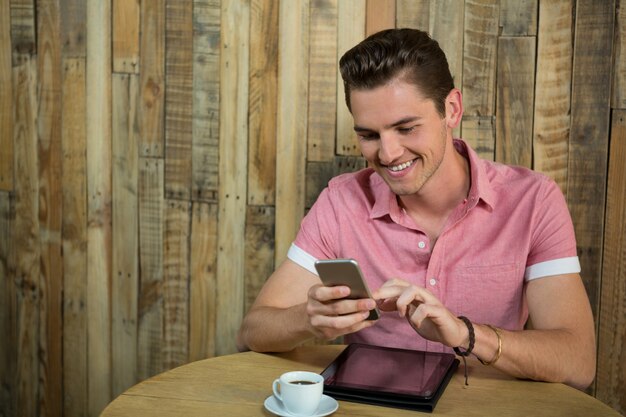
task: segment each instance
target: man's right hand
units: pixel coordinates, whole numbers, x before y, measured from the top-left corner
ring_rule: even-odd
[[[332,340],[340,336],[358,331],[376,324],[374,320],[367,320],[370,311],[376,307],[376,301],[372,299],[345,299],[350,293],[350,288],[346,286],[338,286],[328,287],[318,284],[309,288],[306,310],[309,320],[311,331],[317,338],[325,340]]]

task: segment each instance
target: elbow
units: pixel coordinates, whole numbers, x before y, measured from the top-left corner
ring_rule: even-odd
[[[571,386],[582,391],[586,390],[590,386],[594,380],[596,375],[596,361],[594,357],[592,360],[586,362],[581,363],[581,365],[575,372],[575,373],[569,381],[565,381],[566,384]]]

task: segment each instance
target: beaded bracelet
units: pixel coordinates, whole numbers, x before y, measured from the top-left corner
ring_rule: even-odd
[[[467,317],[463,316],[458,316],[458,318],[462,320],[466,325],[468,329],[469,337],[469,343],[468,347],[465,351],[461,351],[458,347],[453,347],[454,352],[462,358],[464,363],[464,367],[465,385],[468,385],[468,377],[467,370],[466,357],[470,355],[474,347],[475,341],[475,334],[473,326],[471,322]]]

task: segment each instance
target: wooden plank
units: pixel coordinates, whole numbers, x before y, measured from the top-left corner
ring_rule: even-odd
[[[165,63],[165,0],[141,1],[140,20],[141,30],[139,64],[141,69],[140,74],[141,96],[139,119],[140,139],[140,155],[146,157],[164,157],[164,101],[165,83],[164,79]]]
[[[62,23],[61,27],[62,51],[63,58],[82,58],[86,57],[86,2],[83,0],[64,0],[60,2],[61,10],[61,19]]]
[[[159,158],[141,158],[139,174],[139,247],[140,281],[138,307],[138,378],[142,380],[164,371],[161,348],[163,336],[163,310],[162,293],[163,277],[164,205],[164,171],[163,160]]]
[[[266,280],[270,276],[274,269],[274,261],[275,215],[275,210],[273,206],[248,206],[246,218],[245,243],[245,274],[246,278],[245,287],[245,311],[248,311]]]
[[[199,202],[194,202],[192,207],[191,244],[190,264],[191,274],[189,295],[190,299],[189,330],[189,362],[215,356],[216,310],[216,281],[218,205]]]
[[[72,360],[65,360],[63,366],[63,395],[64,415],[69,416],[87,415],[87,373],[88,369],[87,334],[87,234],[86,135],[86,93],[85,89],[86,67],[84,58],[64,58],[63,73],[62,104],[62,142],[63,160],[62,179],[63,213],[62,234],[63,256],[63,356]]]
[[[596,385],[596,397],[620,412],[626,411],[626,394],[623,388],[623,376],[626,369],[626,300],[626,243],[626,164],[626,110],[613,110],[612,120],[607,193],[607,200],[602,277],[601,298],[599,315],[598,362]]]
[[[626,7],[617,7],[616,14],[616,18],[615,43],[613,48],[614,60],[613,76],[611,102],[611,107],[615,109],[618,108],[622,109],[626,108]]]
[[[14,158],[13,149],[13,131],[12,110],[13,105],[12,100],[12,69],[11,46],[10,5],[10,0],[0,0],[0,190],[13,191],[13,185]]]
[[[192,142],[192,199],[213,202],[217,201],[218,180],[219,148],[219,59],[220,37],[220,5],[218,0],[194,0],[193,28],[193,101]]]
[[[338,29],[337,0],[313,0],[310,4],[310,36],[309,91],[307,133],[307,161],[331,161],[334,156],[337,100],[337,33]]]
[[[248,159],[248,203],[256,205],[269,204],[274,204],[275,198],[276,172],[276,123],[277,101],[278,49],[279,32],[278,17],[278,2],[269,0],[256,0],[251,2],[250,15],[250,32],[259,35],[251,36],[250,43],[249,115],[249,155],[253,156]]]
[[[57,382],[62,372],[62,294],[63,280],[61,238],[62,214],[61,181],[62,154],[61,149],[61,106],[62,78],[59,0],[42,0],[37,3],[38,97],[38,156],[39,168],[39,239],[41,254],[40,267],[41,291],[40,320],[40,381],[43,390],[40,394],[40,413],[52,416],[59,416],[63,414],[62,385]]]
[[[567,181],[569,141],[571,87],[572,69],[572,16],[573,0],[563,0],[551,2],[540,2],[539,19],[534,118],[533,147],[534,156],[533,169],[547,174],[557,182],[564,194],[567,192]]]
[[[243,262],[233,262],[233,259],[244,259],[244,239],[247,173],[242,172],[248,165],[247,159],[248,151],[248,104],[250,16],[249,2],[242,0],[223,0],[221,6],[221,14],[222,40],[220,54],[220,95],[222,99],[220,110],[220,138],[229,138],[229,140],[220,140],[219,149],[219,176],[220,180],[219,195],[218,249],[217,266],[217,294],[216,355],[236,352],[235,337],[243,316],[243,296],[244,274]]]
[[[115,397],[137,382],[137,327],[138,271],[138,169],[138,144],[136,127],[138,86],[138,75],[112,74],[112,156],[113,160],[112,183],[112,262],[111,327],[112,347],[111,351],[112,367],[112,393]]]
[[[499,12],[497,0],[467,0],[465,7],[463,62],[463,94],[464,116],[471,117],[490,117],[495,115],[495,103],[496,65],[498,34],[499,26],[498,22]],[[494,149],[494,143],[487,148]]]
[[[365,0],[354,0],[349,2],[343,1],[338,2],[338,11],[337,58],[336,63],[338,72],[338,63],[340,58],[349,50],[365,38],[365,15],[366,5]],[[336,133],[337,137],[335,153],[339,155],[358,155],[360,154],[353,128],[353,119],[345,103],[345,94],[342,77],[338,74],[337,79],[337,112],[336,116],[337,124]],[[283,257],[286,253],[279,255]]]
[[[113,42],[112,46],[113,64],[113,71],[127,73],[139,73],[139,39],[140,17],[140,0],[113,0],[112,7],[112,32]]]
[[[425,31],[429,31],[429,20],[430,0],[396,0],[396,6],[397,10],[396,15],[396,27],[401,28],[413,28]]]
[[[366,36],[376,33],[385,29],[395,28],[396,20],[396,0],[366,0]]]
[[[192,108],[193,98],[192,94],[193,80],[193,28],[192,23],[193,3],[186,0],[166,0],[166,40],[165,121],[165,174],[166,198],[189,200],[191,196],[192,155]]]
[[[462,137],[477,153],[482,158],[493,161],[495,158],[495,140],[496,136],[495,127],[495,116],[473,117],[467,117],[463,116]]]
[[[612,60],[611,53],[612,47],[615,5],[613,1],[599,3],[585,0],[579,0],[576,5],[576,24],[574,45],[571,122],[568,168],[567,198],[576,234],[578,254],[582,269],[581,273],[596,318],[598,311],[604,222],[602,214],[605,208],[608,142],[610,92],[606,86],[610,85]]]
[[[189,279],[190,267],[189,263],[190,257],[190,251],[189,244],[191,220],[190,207],[190,201],[166,200],[164,242],[163,312],[163,340],[162,344],[164,367],[170,369],[188,362],[189,342],[188,334],[189,318]]]
[[[110,25],[111,16],[110,3],[97,0],[88,0],[87,5],[86,109],[87,187],[88,243],[87,247],[88,271],[87,313],[89,318],[88,335],[88,412],[92,415],[98,415],[112,399],[111,386],[111,332],[110,328],[111,282],[111,171],[112,167],[111,144],[111,57],[110,44],[111,40]]]
[[[518,0],[501,0],[500,15],[500,23],[501,31],[500,35],[505,37],[512,36],[536,36],[537,32],[537,22],[538,0],[532,0],[520,1]],[[553,3],[552,1],[547,3]]]
[[[438,41],[439,45],[446,55],[450,71],[454,81],[455,87],[462,90],[463,86],[463,49],[465,4],[456,0],[441,0],[431,2],[430,13],[430,33],[433,38]]]
[[[308,76],[308,62],[309,6],[308,0],[302,0],[295,4],[285,5],[281,3],[280,16],[280,33],[289,33],[291,36],[282,36],[280,40],[279,91],[278,101],[276,187],[276,218],[281,219],[276,225],[275,265],[279,265],[286,255],[288,249],[298,230],[304,211],[305,170],[307,119],[293,117],[294,114],[307,114]]]
[[[535,37],[520,37],[516,38],[500,37],[498,44],[497,86],[496,137],[496,161],[530,168],[532,163],[532,138],[535,60]]]
[[[32,55],[36,54],[36,24],[35,17],[36,13],[34,0],[10,0],[10,6],[11,38],[12,43],[13,59],[13,67],[20,64],[20,57],[24,55]]]
[[[37,137],[36,123],[37,111],[36,90],[37,82],[36,61],[28,55],[20,55],[16,60],[19,64],[13,68],[15,154],[17,166],[15,181],[15,226],[13,236],[16,264],[15,274],[16,290],[16,307],[17,339],[15,340],[17,352],[16,374],[14,379],[16,408],[22,416],[39,416],[40,375],[39,360],[39,318],[41,285],[40,280],[40,253],[38,236],[39,228]]]
[[[17,345],[14,341],[18,340],[17,333],[15,270],[15,246],[13,241],[15,218],[15,203],[14,194],[4,191],[0,191],[0,332],[4,339],[13,342],[0,344],[0,384],[3,388],[0,392],[0,414],[8,416],[16,415],[16,405],[15,396],[16,388],[15,381],[17,358]]]

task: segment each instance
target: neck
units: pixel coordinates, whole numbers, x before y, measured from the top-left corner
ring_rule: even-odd
[[[470,185],[470,176],[469,161],[457,151],[452,142],[451,137],[449,139],[444,159],[436,172],[422,188],[417,193],[399,197],[400,203],[407,213],[419,223],[423,221],[433,221],[437,218],[444,222],[448,215],[468,196]]]

